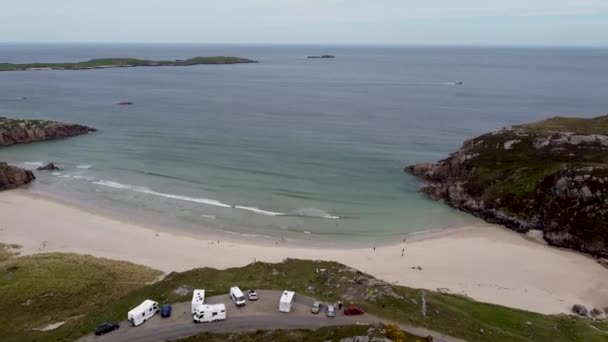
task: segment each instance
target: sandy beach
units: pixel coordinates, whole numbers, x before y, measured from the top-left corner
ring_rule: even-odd
[[[290,258],[333,260],[361,270],[389,282],[411,287],[434,290],[447,288],[450,292],[465,294],[477,300],[543,313],[568,312],[573,304],[578,303],[591,307],[608,307],[608,270],[589,257],[575,252],[546,246],[526,237],[492,225],[466,227],[435,237],[373,248],[348,249],[305,248],[284,243],[240,241],[223,239],[218,243],[217,237],[182,235],[178,232],[170,232],[170,227],[161,230],[127,223],[33,195],[24,190],[0,192],[0,242],[22,244],[22,254],[46,252],[72,252],[129,261],[150,266],[166,272],[186,270],[199,267],[225,268],[245,265],[255,260],[275,262]]]

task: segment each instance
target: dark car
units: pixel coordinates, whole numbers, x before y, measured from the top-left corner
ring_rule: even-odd
[[[113,331],[119,328],[119,324],[112,322],[105,322],[95,328],[95,335],[99,336]]]
[[[171,316],[171,313],[172,309],[170,304],[163,304],[160,311],[161,317],[166,318]]]
[[[344,314],[348,316],[360,315],[364,314],[364,310],[362,308],[355,306],[350,306],[344,309]]]

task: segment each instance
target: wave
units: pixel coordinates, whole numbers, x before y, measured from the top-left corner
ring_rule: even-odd
[[[217,217],[214,215],[201,214],[200,216],[206,218],[212,219],[216,219]]]
[[[283,215],[288,216],[311,217],[315,217],[329,219],[337,219],[341,218],[339,216],[331,215],[331,214],[320,209],[314,208],[302,208],[304,209],[299,209],[289,213]]]
[[[57,172],[53,172],[52,174],[59,177],[85,180],[93,184],[123,190],[128,190],[141,193],[173,199],[197,203],[225,208],[230,208],[243,210],[266,216],[284,216],[307,217],[312,217],[328,219],[339,219],[339,216],[332,215],[320,209],[314,208],[306,208],[300,209],[287,213],[277,212],[265,210],[255,207],[251,207],[239,205],[231,205],[217,200],[205,198],[199,198],[173,194],[158,192],[145,187],[135,186],[112,181],[92,178],[79,175],[68,175]],[[202,214],[201,217],[211,218],[215,219],[216,217],[212,215],[206,215]]]
[[[253,212],[259,214],[270,216],[285,216],[285,214],[283,213],[268,211],[260,209],[255,207],[251,207],[241,206],[235,205],[234,208]]]
[[[157,192],[155,191],[143,188],[144,189],[134,189],[135,191],[147,194],[159,196],[168,198],[175,199],[192,202],[209,205],[227,208],[231,208],[232,206],[216,200],[204,198],[197,198],[179,195],[170,194]]]
[[[76,168],[81,169],[88,169],[92,168],[93,165],[87,164],[79,164],[81,165],[77,165]]]
[[[100,180],[95,180],[90,183],[118,189],[131,190],[135,189],[134,188],[133,186],[120,183],[112,181]]]

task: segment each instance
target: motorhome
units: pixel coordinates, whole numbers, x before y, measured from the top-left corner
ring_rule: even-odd
[[[194,316],[197,307],[200,305],[204,304],[205,296],[205,290],[199,289],[194,289],[193,294],[191,306],[191,312]]]
[[[234,302],[237,306],[245,306],[246,302],[245,297],[242,292],[238,287],[234,287],[230,288],[230,297]]]
[[[290,312],[292,307],[295,300],[295,293],[296,292],[284,290],[282,294],[280,299],[279,306],[279,311],[282,312],[288,313]]]
[[[158,303],[154,301],[150,300],[146,300],[138,306],[134,308],[128,312],[128,321],[134,326],[139,326],[147,320],[154,316],[159,310]]]
[[[195,311],[193,315],[193,319],[194,323],[212,322],[226,319],[226,309],[224,304],[206,305],[203,304],[198,306]]]

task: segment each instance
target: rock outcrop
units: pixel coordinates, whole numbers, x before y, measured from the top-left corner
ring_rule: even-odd
[[[4,118],[0,118],[0,146],[4,146],[22,143],[26,143],[45,140],[65,138],[90,133],[96,131],[94,128],[75,124],[70,124],[52,121],[40,120],[21,120]]]
[[[578,250],[602,257],[608,257],[608,115],[592,119],[583,119],[558,117],[532,124],[510,127],[465,141],[461,149],[438,163],[425,163],[408,166],[404,170],[428,181],[421,190],[434,199],[441,200],[454,207],[473,214],[489,222],[501,224],[521,233],[534,229],[543,231],[543,237],[549,244]]]
[[[47,170],[49,171],[53,170],[57,170],[61,169],[54,164],[54,163],[49,163],[43,166],[38,167],[37,170]]]
[[[0,161],[0,191],[12,189],[31,182],[35,177],[31,171],[16,167],[8,165],[8,164]]]

